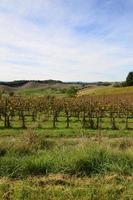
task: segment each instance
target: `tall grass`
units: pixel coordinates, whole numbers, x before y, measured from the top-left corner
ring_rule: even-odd
[[[100,145],[95,142],[91,143],[93,144],[87,143],[82,143],[78,145],[74,146],[67,146],[55,147],[51,149],[47,149],[39,148],[33,151],[34,145],[29,150],[29,155],[26,150],[24,154],[20,154],[20,149],[17,149],[14,151],[9,150],[7,153],[0,157],[0,176],[18,177],[22,177],[30,175],[45,175],[51,173],[60,173],[79,176],[90,176],[98,174],[105,174],[108,172],[113,172],[125,175],[133,175],[133,155],[132,148],[128,148],[128,149],[124,151],[119,148],[112,149],[110,146],[106,146],[102,144]]]

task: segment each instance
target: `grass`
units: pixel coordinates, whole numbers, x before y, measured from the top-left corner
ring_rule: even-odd
[[[26,129],[27,131],[31,130],[35,131],[36,134],[44,136],[46,138],[60,139],[67,138],[84,138],[99,137],[99,135],[102,135],[102,137],[116,138],[123,137],[123,138],[128,137],[133,137],[133,133],[132,135],[133,130],[118,130],[104,129],[99,132],[98,130],[88,129],[83,129],[78,127],[76,128],[67,128],[69,129],[63,128],[55,128],[57,129],[49,128],[41,128],[33,129],[35,128]],[[20,136],[24,131],[22,128],[18,128],[14,129],[15,128],[10,128],[8,129],[0,129],[0,138],[6,138],[6,140],[7,140],[13,137],[13,138],[16,137]]]
[[[30,96],[49,96],[64,97],[69,96],[68,91],[67,93],[67,89],[55,88],[20,88],[22,89],[17,89],[15,92],[15,94]]]
[[[105,200],[110,199],[108,200],[117,199],[126,199],[131,200],[133,194],[132,189],[133,185],[132,178],[128,177],[120,176],[116,174],[111,174],[107,176],[101,176],[89,178],[83,178],[71,177],[64,175],[59,174],[57,175],[52,175],[45,177],[35,177],[29,178],[23,181],[19,180],[12,181],[11,179],[1,179],[0,190],[0,195],[1,199],[6,199],[15,200],[13,199],[22,200],[20,199],[29,200],[50,200],[48,199],[60,200],[58,199],[64,200],[68,199],[75,200],[98,200],[100,199]],[[11,182],[13,184],[8,184]]]
[[[17,90],[16,89],[15,93],[21,95],[36,96],[51,96],[64,97],[68,95],[62,91],[64,90],[61,89],[51,88],[22,88]]]
[[[76,177],[71,178],[68,176],[66,176],[58,174],[57,176],[53,175],[46,177],[42,177],[36,178],[38,177],[28,178],[29,179],[23,181],[19,180],[13,181],[10,179],[1,179],[0,190],[0,198],[3,199],[10,199],[10,200],[14,199],[21,200],[19,199],[31,200],[36,199],[40,200],[44,199],[48,200],[49,199],[73,199],[71,200],[80,199],[89,199],[87,200],[94,199],[107,199],[131,199],[129,194],[133,195],[132,194],[132,186],[133,186],[132,182],[133,181],[128,178],[122,177],[120,177],[116,175],[105,176],[101,176],[96,178],[82,178],[84,179],[78,178],[74,178]],[[12,181],[12,186],[8,183]]]
[[[47,138],[43,135],[34,133],[30,130],[20,134],[18,136],[14,135],[6,140],[2,137],[0,139],[0,148],[6,150],[0,157],[0,199],[21,200],[21,199],[30,200],[69,199],[76,200],[98,200],[102,198],[103,200],[122,199],[132,199],[133,194],[132,190],[133,186],[133,138],[111,138],[103,137],[99,140],[93,137],[88,139],[82,138],[67,138],[69,139],[62,138],[56,140],[51,138]]]
[[[89,95],[94,96],[99,95],[103,96],[101,95],[113,95],[118,94],[116,95],[127,94],[133,94],[133,86],[127,87],[118,87],[118,88],[110,86],[97,86],[99,87],[86,88],[82,90],[79,90],[78,95],[79,96],[85,95]]]
[[[133,171],[133,152],[132,154],[133,146],[133,142],[126,140],[127,144],[123,142],[120,146],[119,141],[116,147],[114,144],[113,149],[111,143],[107,144],[106,140],[102,142],[98,139],[93,141],[93,139],[87,140],[83,139],[69,140],[65,140],[57,141],[59,140],[46,139],[43,135],[38,135],[34,132],[26,132],[16,138],[10,138],[10,142],[6,141],[1,138],[1,142],[0,147],[1,147],[0,164],[0,176],[5,176],[17,178],[23,177],[31,175],[45,175],[51,173],[60,173],[72,175],[91,176],[95,174],[99,174],[109,172],[116,172],[125,175],[125,174],[132,175]],[[125,145],[127,148],[123,149]]]
[[[1,130],[0,143],[0,199],[7,199],[14,200],[25,199],[30,200],[55,199],[73,199],[71,200],[80,199],[95,199],[108,199],[110,200],[115,199],[132,199],[133,162],[133,142],[132,133],[128,130],[123,133],[118,130],[113,131],[104,129],[100,136],[96,130],[82,130],[80,134],[78,133],[78,129],[74,130],[70,129],[64,129],[62,131],[63,135],[56,134],[61,130],[57,129],[51,129],[47,130],[41,129],[20,130],[16,129],[16,131],[13,135],[14,129],[4,130],[6,129]],[[44,132],[49,131],[47,134]]]
[[[99,131],[95,129],[88,129],[90,128],[83,129],[82,126],[82,121],[81,117],[79,121],[78,122],[77,118],[71,117],[70,122],[70,128],[66,128],[66,118],[64,117],[58,117],[58,122],[56,122],[56,128],[52,128],[53,126],[52,118],[49,118],[49,120],[45,119],[44,120],[45,116],[41,116],[40,120],[36,120],[36,122],[32,121],[31,117],[26,117],[26,125],[27,129],[31,129],[35,130],[38,134],[42,134],[46,136],[47,137],[80,137],[84,136],[89,137],[97,135]],[[125,128],[125,120],[123,119],[117,119],[116,117],[116,125],[117,129],[116,130],[112,130],[112,125],[111,127],[110,119],[106,118],[102,118],[102,124],[101,131],[103,135],[104,136],[108,136],[112,137],[119,136],[117,137],[126,136],[130,136],[133,130],[133,119],[128,119],[129,128],[127,131]],[[0,122],[0,136],[4,135],[5,136],[20,135],[23,130],[21,127],[21,122],[17,118],[13,118],[11,121],[11,128],[7,129],[4,128],[4,124],[2,120]],[[94,120],[94,121],[96,125],[96,120]]]

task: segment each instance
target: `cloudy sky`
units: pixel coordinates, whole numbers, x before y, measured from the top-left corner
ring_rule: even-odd
[[[0,0],[0,80],[3,81],[23,79],[38,79],[42,80],[49,79],[57,79],[65,81],[86,81],[90,82],[95,81],[117,81],[124,80],[128,72],[133,70],[133,0]]]

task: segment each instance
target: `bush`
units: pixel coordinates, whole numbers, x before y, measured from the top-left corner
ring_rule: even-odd
[[[122,83],[118,82],[115,82],[113,85],[113,87],[122,87]]]
[[[72,86],[71,88],[70,86],[69,90],[68,88],[66,92],[68,96],[72,97],[76,95],[78,90],[78,89]]]

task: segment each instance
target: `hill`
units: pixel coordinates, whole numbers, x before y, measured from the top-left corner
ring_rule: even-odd
[[[20,81],[4,82],[0,82],[0,88],[1,92],[5,92],[9,93],[10,92],[14,92],[15,94],[24,95],[48,95],[63,96],[67,96],[67,92],[69,92],[69,89],[73,88],[77,88],[75,89],[78,90],[78,96],[87,95],[95,96],[96,95],[103,95],[122,94],[133,93],[133,86],[127,87],[112,87],[113,83],[107,82],[96,82],[92,83],[82,82],[63,82],[59,80],[42,80],[44,81],[36,80],[18,80]]]
[[[118,88],[111,86],[102,86],[100,87],[94,86],[90,87],[88,87],[78,91],[78,96],[88,95],[92,96],[103,95],[109,95],[122,94],[126,94],[130,93],[133,94],[133,86],[127,87],[118,87]]]
[[[43,84],[52,84],[50,85],[58,83],[62,83],[62,81],[57,80],[53,80],[51,79],[49,80],[42,80],[44,81],[36,80],[20,80],[8,82],[0,82],[0,85],[11,87],[22,87],[28,84],[32,83],[40,85]]]
[[[21,81],[5,82],[0,82],[0,89],[2,93],[7,93],[14,92],[15,94],[26,95],[49,95],[62,96],[66,96],[66,94],[71,87],[75,88],[78,90],[82,88],[83,87],[83,83],[77,82],[64,82],[57,80],[48,80],[40,81],[30,80],[32,81],[26,80],[19,80]]]

